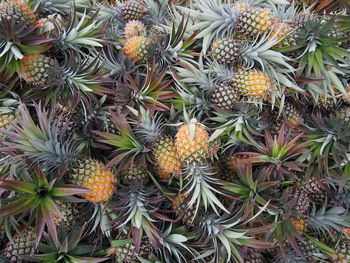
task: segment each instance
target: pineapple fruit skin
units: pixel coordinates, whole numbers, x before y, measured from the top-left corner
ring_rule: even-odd
[[[104,202],[108,201],[111,197],[115,188],[114,183],[118,182],[117,181],[114,174],[110,170],[105,168],[103,163],[92,159],[85,159],[83,160],[79,160],[70,176],[70,180],[78,185],[88,188],[91,192],[83,194],[83,195],[87,200],[95,203]]]
[[[138,62],[142,62],[146,60],[147,60],[147,56],[149,53],[148,49],[150,44],[149,40],[144,36],[135,36],[128,39],[127,39],[124,45],[124,52],[126,56],[130,57],[133,61]]]
[[[27,3],[25,1],[19,0],[11,0],[9,1],[3,1],[0,5],[0,21],[5,20],[9,21],[14,20],[15,25],[16,24],[25,24],[27,29],[28,28],[34,25],[36,21],[36,17],[34,13]]]
[[[4,256],[9,262],[14,263],[21,263],[25,262],[19,257],[22,255],[30,255],[35,253],[35,244],[36,236],[34,231],[32,230],[26,229],[18,233],[13,237],[13,244],[10,240],[5,247],[4,251],[2,252]]]
[[[122,18],[127,21],[133,20],[137,20],[143,17],[142,7],[141,4],[136,1],[132,0],[129,1],[126,1],[121,7]]]
[[[212,48],[211,55],[214,59],[220,63],[225,64],[233,64],[237,62],[239,58],[242,46],[241,42],[231,38],[224,38],[226,39],[221,39],[217,40],[212,44]]]

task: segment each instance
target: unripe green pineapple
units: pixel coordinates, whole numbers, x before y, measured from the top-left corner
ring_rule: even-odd
[[[285,123],[287,128],[294,129],[296,129],[303,121],[303,119],[300,113],[292,104],[288,103],[286,103],[283,109],[283,115]]]
[[[241,41],[233,39],[234,38],[223,38],[225,39],[220,39],[215,41],[212,45],[211,49],[211,55],[214,59],[220,63],[225,64],[236,64],[239,59],[240,54],[242,46],[242,45]]]
[[[234,86],[230,83],[219,83],[215,88],[213,93],[211,97],[212,102],[218,107],[221,109],[226,110],[232,110],[235,104],[235,103],[239,102],[241,98],[240,94],[238,90],[235,90]]]
[[[193,205],[189,206],[188,205],[189,199],[187,195],[183,194],[178,194],[180,195],[177,195],[173,203],[173,210],[174,210],[177,217],[181,217],[181,221],[188,227],[190,227],[194,226],[194,222],[196,215],[196,209]]]
[[[36,55],[29,55],[24,57],[21,61],[21,68],[19,74],[27,83],[31,85],[40,87],[49,85],[54,82],[56,77],[59,72],[59,65],[56,59],[55,59],[42,55],[34,54]]]
[[[336,251],[337,253],[337,263],[349,263],[350,261],[350,243],[349,239],[342,239],[339,244]]]
[[[294,28],[299,28],[304,26],[307,22],[314,20],[316,17],[316,15],[312,13],[307,12],[305,13],[300,13],[295,16],[292,20],[291,22],[291,26],[296,27]]]
[[[25,27],[29,28],[30,27],[34,25],[36,21],[36,18],[34,13],[29,6],[25,1],[17,0],[9,0],[7,1],[3,1],[0,5],[0,22],[6,20],[11,22],[12,20],[16,24],[26,25]]]
[[[312,263],[319,263],[320,261],[319,257],[323,254],[322,253],[320,249],[310,241],[308,240],[302,240],[304,241],[297,240],[299,246],[304,255],[304,256],[307,260],[307,262]]]
[[[296,202],[294,208],[297,211],[302,214],[306,214],[308,211],[310,207],[310,200],[308,196],[305,192],[298,190],[300,189],[295,189],[293,195],[293,197]]]
[[[132,241],[124,245],[116,247],[115,252],[117,262],[128,263],[132,263],[139,262],[138,258],[136,257],[146,258],[149,256],[150,252],[150,244],[147,238],[143,237],[145,238],[142,238],[140,248],[138,252],[136,251],[136,247]],[[116,240],[125,240],[127,239],[123,236],[124,237],[120,237]]]
[[[129,185],[134,183],[143,184],[147,183],[149,179],[148,170],[147,172],[147,167],[142,165],[135,164],[122,171],[121,175],[124,183]]]
[[[324,202],[327,196],[326,195],[328,187],[325,180],[323,179],[319,179],[312,177],[314,178],[310,178],[307,180],[302,182],[301,186],[298,188],[302,191],[308,195],[309,199],[315,202],[322,203]]]
[[[30,255],[35,253],[35,244],[36,236],[34,231],[32,230],[26,229],[16,234],[13,238],[13,243],[9,241],[2,252],[5,258],[11,263],[20,263],[25,262],[18,256],[23,255]]]
[[[67,202],[58,202],[58,203],[62,209],[60,210],[63,216],[63,219],[61,216],[57,215],[54,216],[55,221],[56,225],[61,225],[59,224],[63,223],[67,230],[68,229],[70,230],[77,222],[78,217],[80,213],[79,209],[78,208],[79,205],[77,203]]]
[[[125,2],[121,7],[122,18],[127,21],[134,20],[139,20],[143,15],[142,9],[142,5],[136,1],[135,0],[132,0]]]

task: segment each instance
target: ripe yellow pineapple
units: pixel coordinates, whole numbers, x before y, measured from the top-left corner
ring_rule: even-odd
[[[290,220],[294,226],[298,231],[301,234],[305,232],[306,228],[306,221],[301,217],[292,217],[294,218],[290,218]]]
[[[54,79],[54,74],[58,72],[59,66],[57,60],[40,54],[33,55],[28,55],[24,57],[21,61],[21,68],[19,72],[18,72],[21,77],[29,84],[35,86],[44,86],[50,84]]]
[[[92,159],[82,159],[84,160],[79,160],[73,169],[73,173],[71,173],[70,178],[71,181],[76,184],[87,188],[91,191],[83,195],[86,199],[90,201],[95,203],[108,201],[111,197],[115,188],[114,183],[118,182],[117,181],[115,176],[109,169],[105,169],[103,163]]]
[[[181,160],[192,161],[201,159],[206,157],[208,153],[209,148],[209,144],[208,139],[209,139],[209,135],[205,128],[202,124],[198,123],[196,119],[192,119],[189,123],[185,123],[181,125],[176,135],[175,146]]]
[[[178,154],[176,151],[175,143],[173,138],[169,136],[162,136],[154,143],[153,148],[153,154],[155,158],[156,163],[160,168],[160,172],[159,174],[161,178],[168,179],[172,174],[176,174],[180,173],[181,163],[182,163]]]
[[[235,6],[237,7],[236,9],[240,12],[237,24],[237,33],[242,34],[248,38],[254,38],[259,35],[265,33],[271,29],[272,22],[273,18],[271,10],[267,8],[263,8],[253,7],[247,4],[241,3],[238,2]]]
[[[11,21],[13,20],[15,24],[26,24],[26,28],[34,25],[36,21],[36,18],[34,13],[27,3],[25,1],[19,0],[10,0],[8,1],[3,1],[0,5],[0,21],[4,19],[4,20]]]
[[[134,36],[133,38],[127,39],[124,45],[124,52],[126,56],[130,57],[133,61],[138,62],[142,62],[146,60],[148,53],[150,42],[148,38],[144,36]]]
[[[266,99],[272,86],[271,82],[267,74],[260,71],[256,69],[246,69],[240,68],[242,69],[238,69],[232,79],[234,88],[242,93],[242,95],[248,98],[253,99]]]
[[[125,25],[124,31],[124,35],[126,39],[129,39],[135,36],[143,36],[145,33],[145,29],[144,25],[141,21],[137,20],[133,20],[129,22]]]

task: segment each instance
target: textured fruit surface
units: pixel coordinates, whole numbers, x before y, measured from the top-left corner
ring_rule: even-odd
[[[216,40],[212,45],[212,47],[211,56],[220,63],[227,64],[229,64],[237,62],[241,51],[241,46],[242,44],[237,40],[229,38],[225,38],[225,39]]]
[[[121,7],[122,14],[122,18],[127,21],[132,20],[136,20],[141,18],[142,16],[142,6],[136,1],[131,0],[124,3]]]
[[[108,169],[104,169],[104,164],[98,161],[91,159],[86,159],[84,160],[80,160],[73,170],[75,171],[71,174],[70,178],[73,182],[77,184],[88,188],[91,192],[83,194],[86,199],[92,202],[104,202],[109,200],[112,195],[115,188],[114,184],[116,181],[115,175]]]
[[[0,114],[0,129],[9,129],[11,126],[11,124],[9,124],[15,120],[15,115],[10,113],[7,114]]]
[[[43,55],[29,55],[24,57],[21,61],[21,69],[19,73],[22,78],[28,83],[34,86],[45,86],[51,82],[51,77],[54,70],[56,70],[58,63],[56,60]]]
[[[141,243],[139,251],[137,253],[135,245],[132,243],[125,244],[124,246],[117,247],[115,252],[116,254],[117,262],[130,263],[132,263],[139,262],[138,257],[145,258],[150,255],[150,245],[147,239],[145,239],[145,238],[141,240]],[[119,237],[118,240],[124,239],[124,237]]]
[[[130,184],[134,182],[141,183],[146,183],[149,178],[147,168],[144,166],[136,164],[134,164],[134,165],[122,171],[123,182],[127,183],[125,184]]]
[[[176,150],[175,143],[173,138],[169,136],[164,136],[160,138],[154,143],[153,150],[153,154],[155,158],[156,163],[164,173],[164,175],[171,174],[175,174],[180,172],[181,166],[181,161],[179,156]],[[165,176],[166,178],[169,176]]]
[[[133,60],[133,61],[138,62],[144,61],[148,54],[149,40],[144,36],[135,36],[125,41],[124,47],[124,53]]]
[[[124,31],[124,35],[126,39],[133,38],[131,37],[137,36],[144,35],[145,29],[145,28],[142,22],[138,20],[131,20],[133,21],[129,21],[125,26]]]
[[[26,24],[27,27],[31,26],[35,24],[36,20],[35,14],[26,2],[21,0],[11,0],[7,1],[3,1],[0,5],[0,20],[14,21],[17,24]]]
[[[248,7],[250,8],[246,8],[240,13],[238,22],[237,27],[238,31],[247,37],[256,37],[256,36],[264,33],[271,29],[272,21],[272,17],[271,10],[264,8]]]
[[[239,101],[240,99],[240,95],[238,91],[234,89],[234,87],[229,83],[219,83],[215,88],[213,93],[211,97],[212,102],[218,107],[225,110],[230,110],[234,107],[235,103]]]
[[[234,87],[238,90],[245,96],[252,99],[262,99],[266,98],[268,94],[271,87],[271,82],[267,74],[260,71],[256,69],[251,69],[247,70],[243,69],[239,69],[234,76],[232,80]]]
[[[195,120],[191,120],[191,123],[186,123],[181,125],[176,135],[175,146],[176,144],[176,149],[181,159],[190,161],[194,160],[198,160],[202,158],[206,157],[209,147],[208,138],[209,140],[209,135],[204,126],[199,123]]]
[[[30,255],[34,253],[35,251],[35,247],[34,249],[35,244],[36,236],[34,231],[30,230],[24,230],[14,236],[13,239],[13,244],[10,240],[7,244],[3,252],[2,252],[4,256],[9,262],[13,263],[18,262],[18,263],[27,262],[22,260],[19,256],[22,255]]]
[[[189,227],[193,226],[195,215],[195,208],[192,204],[192,206],[188,206],[188,204],[189,198],[184,194],[180,194],[178,195],[177,195],[173,203],[173,208],[176,214],[176,216],[181,217],[181,221],[187,226]]]

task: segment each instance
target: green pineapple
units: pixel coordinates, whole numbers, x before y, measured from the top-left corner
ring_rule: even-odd
[[[133,164],[133,165],[126,169],[122,171],[121,175],[124,183],[129,185],[130,184],[136,183],[139,184],[144,184],[148,182],[149,178],[148,171],[146,166],[137,164]]]
[[[77,223],[77,218],[78,220],[80,212],[78,203],[64,202],[57,202],[60,206],[60,213],[61,211],[63,217],[56,215],[54,217],[56,225],[60,225],[62,222],[66,228],[67,229],[71,230],[76,223]]]
[[[10,241],[7,243],[2,253],[3,253],[4,257],[11,263],[20,263],[25,262],[19,257],[22,255],[30,255],[34,253],[35,253],[35,244],[36,236],[34,231],[29,229],[25,229],[18,233],[13,237],[13,243]]]
[[[221,109],[226,110],[232,110],[235,104],[239,102],[241,98],[239,91],[230,83],[221,83],[217,85],[216,86],[211,96],[211,99],[214,104]]]
[[[345,238],[341,240],[336,250],[337,254],[337,263],[349,263],[350,261],[350,243],[349,239],[345,239]]]
[[[139,20],[142,18],[143,14],[142,6],[138,1],[134,0],[128,0],[130,1],[126,1],[121,7],[121,11],[122,17],[125,21],[137,20]]]
[[[147,258],[150,254],[151,248],[148,239],[144,237],[141,240],[139,251],[137,251],[132,239],[126,239],[124,234],[120,236],[116,238],[118,239],[114,242],[118,244],[115,249],[115,251],[116,261],[122,263],[132,263],[139,262],[138,258],[136,257]]]
[[[309,211],[310,207],[310,200],[307,194],[297,188],[298,189],[295,189],[293,194],[293,198],[296,202],[294,208],[296,211],[302,214],[306,214]]]
[[[248,252],[248,258],[245,259],[244,263],[264,263],[263,257],[262,253],[258,250],[254,249],[250,249]]]
[[[238,62],[238,59],[241,53],[242,49],[242,41],[237,40],[232,38],[223,38],[225,39],[220,39],[213,42],[211,49],[211,55],[214,59],[220,63],[225,64],[229,64],[233,65]]]
[[[181,221],[188,227],[193,227],[195,224],[194,219],[195,221],[196,215],[196,210],[194,206],[192,205],[189,206],[189,197],[183,194],[178,194],[180,195],[177,195],[173,203],[173,208],[177,217],[181,218]]]

